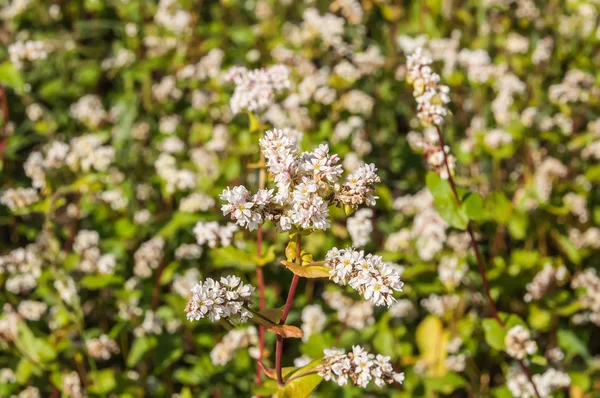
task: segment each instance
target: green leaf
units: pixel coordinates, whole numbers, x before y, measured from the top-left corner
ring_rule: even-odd
[[[316,278],[329,278],[330,268],[323,266],[318,265],[312,266],[303,266],[283,260],[280,262],[293,273],[298,276],[311,279]]]
[[[174,213],[172,218],[159,230],[158,235],[164,238],[169,238],[173,236],[180,229],[186,228],[194,224],[202,219],[201,215],[192,213],[182,212],[178,211]]]
[[[488,318],[482,321],[484,332],[485,339],[488,344],[493,348],[497,350],[501,351],[505,349],[505,340],[506,332],[498,322],[496,319]]]
[[[576,264],[580,264],[581,260],[581,257],[578,250],[570,240],[566,236],[556,234],[557,236],[558,242],[560,246],[563,251],[567,256],[572,263]]]
[[[525,238],[527,234],[527,230],[529,225],[529,219],[527,214],[523,212],[514,212],[510,218],[508,226],[510,232],[513,238],[521,240]]]
[[[316,373],[312,373],[305,376],[300,377],[291,381],[282,389],[276,392],[273,396],[279,398],[305,398],[310,396],[311,394],[321,382],[324,379]]]
[[[441,217],[452,226],[461,230],[466,230],[469,220],[464,209],[459,206],[454,195],[451,187],[448,181],[444,180],[435,173],[433,172],[428,172],[426,179],[427,185],[433,196],[435,205]]]
[[[134,341],[131,347],[127,360],[127,367],[134,367],[142,358],[145,354],[154,348],[157,344],[157,340],[152,336],[138,336]]]
[[[303,344],[300,348],[302,353],[310,358],[317,358],[323,356],[323,351],[333,345],[333,340],[330,334],[326,333],[320,333],[318,334],[314,334],[310,336],[306,343]]]
[[[80,285],[85,288],[91,290],[98,290],[112,285],[115,286],[122,286],[125,280],[121,277],[116,275],[105,275],[101,274],[99,275],[90,275],[86,276],[80,281]]]
[[[7,61],[0,65],[0,82],[7,86],[12,88],[16,91],[22,91],[24,86],[24,81],[19,70],[17,70],[11,62]]]
[[[183,344],[180,337],[172,335],[162,335],[158,337],[158,342],[156,352],[155,365],[157,366],[152,370],[157,374],[159,374],[169,367],[173,363],[179,359],[183,354]]]
[[[484,217],[483,204],[483,198],[477,193],[469,193],[463,203],[464,210],[469,219],[477,221],[481,221]]]
[[[88,388],[90,393],[103,395],[107,394],[113,390],[117,385],[114,372],[112,369],[104,369],[99,371],[90,373],[89,378],[93,384]]]
[[[590,354],[586,345],[575,333],[569,330],[558,330],[557,335],[558,344],[565,352],[566,358],[569,359],[573,358],[576,354],[586,359],[590,359]]]
[[[496,191],[487,197],[486,204],[486,209],[490,217],[496,221],[501,224],[506,224],[509,220],[511,216],[512,212],[512,206],[511,202],[507,199],[504,193],[499,191]]]

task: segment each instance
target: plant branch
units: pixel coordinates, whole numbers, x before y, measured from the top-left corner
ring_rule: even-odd
[[[291,309],[293,302],[296,289],[299,281],[299,276],[294,274],[290,288],[282,315],[279,324],[283,326]],[[278,334],[276,344],[276,368],[277,380],[280,387],[284,385],[282,373],[282,366],[283,342],[283,337]],[[302,264],[301,249],[301,234],[297,232],[296,239],[296,262],[299,266]]]
[[[491,296],[489,282],[487,278],[486,271],[476,238],[471,225],[470,220],[467,229],[468,233],[470,237],[473,249],[475,253],[478,269],[481,276],[483,285],[488,302],[492,312],[493,316],[506,331],[506,326],[499,315],[494,301]],[[444,157],[444,161],[448,176],[448,180],[458,205],[462,205],[461,200],[457,192],[456,186],[452,176],[445,147],[445,143],[439,126],[436,126],[437,133]],[[533,387],[535,393],[538,398],[541,398],[533,379],[531,371],[523,360],[518,361]]]

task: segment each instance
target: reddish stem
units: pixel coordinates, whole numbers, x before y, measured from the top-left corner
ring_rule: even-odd
[[[293,302],[296,289],[299,281],[299,276],[294,274],[291,284],[283,312],[279,324],[283,326],[291,309]],[[277,380],[280,387],[284,385],[282,373],[282,366],[283,342],[283,337],[278,334],[276,344],[276,368]],[[298,232],[296,243],[296,263],[300,266],[302,261],[301,254],[301,236]]]
[[[263,271],[261,266],[257,266],[256,270],[256,274],[258,286],[259,294],[259,306],[260,310],[265,310],[265,291]],[[259,326],[259,354],[258,363],[262,363],[263,359],[264,350],[265,344],[265,329],[263,326]],[[256,243],[257,247],[257,257],[260,257],[262,253],[262,249],[263,233],[262,227],[259,227],[257,231],[257,239]],[[257,366],[256,371],[256,383],[259,387],[262,383],[262,372],[260,366]]]
[[[506,326],[499,316],[495,303],[491,296],[489,284],[479,247],[470,223],[469,222],[467,229],[476,256],[477,264],[482,280],[485,292],[494,317],[498,321],[502,328],[506,330]],[[458,195],[454,181],[450,169],[444,141],[439,126],[436,126],[437,132],[444,157],[444,161],[446,168],[449,182],[457,203],[460,207],[461,203],[460,197]],[[519,364],[527,376],[532,385],[537,397],[541,398],[533,379],[531,371],[523,360],[518,360]]]

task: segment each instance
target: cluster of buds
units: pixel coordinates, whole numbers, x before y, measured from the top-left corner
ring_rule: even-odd
[[[440,80],[440,76],[432,70],[429,65],[433,62],[431,58],[423,54],[422,48],[417,48],[415,52],[407,57],[407,82],[413,85],[413,93],[418,105],[418,117],[424,126],[434,125],[439,126],[443,124],[444,118],[448,112],[447,105],[450,101],[449,96],[449,87],[444,85],[439,84]]]
[[[323,361],[317,368],[320,376],[324,377],[327,381],[331,380],[342,386],[347,384],[349,379],[352,380],[353,384],[362,388],[366,388],[370,381],[374,379],[376,385],[381,387],[387,384],[391,384],[396,381],[401,384],[404,380],[404,373],[396,373],[393,369],[390,363],[390,357],[379,355],[376,356],[366,351],[361,346],[353,346],[352,352],[347,353],[342,349],[333,348],[324,350],[325,355]]]
[[[403,283],[400,279],[400,275],[392,264],[383,262],[382,257],[370,254],[365,255],[363,251],[357,251],[353,249],[344,249],[340,250],[334,248],[326,254],[327,266],[331,268],[330,273],[330,279],[336,283],[344,285],[348,284],[360,294],[377,306],[385,305],[389,307],[395,302],[393,295],[394,291],[402,291]]]

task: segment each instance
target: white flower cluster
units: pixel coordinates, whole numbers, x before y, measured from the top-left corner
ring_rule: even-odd
[[[38,41],[29,40],[25,41],[18,41],[8,46],[9,58],[12,64],[18,69],[22,69],[24,66],[24,62],[34,62],[34,61],[46,59],[48,55],[48,47],[44,41]]]
[[[567,177],[568,171],[567,167],[560,161],[551,157],[546,157],[537,168],[534,175],[534,183],[541,200],[545,202],[549,199],[553,188],[553,182],[554,180]]]
[[[304,342],[308,341],[309,337],[315,334],[321,333],[324,329],[325,324],[327,319],[325,314],[319,304],[314,304],[312,305],[308,305],[303,308],[301,316],[302,322],[301,328],[303,332],[303,336],[302,339]]]
[[[10,274],[5,283],[5,289],[14,294],[26,293],[32,290],[37,286],[37,282],[42,273],[42,260],[39,247],[35,244],[30,244],[23,248],[16,249],[0,257],[0,274],[6,273]]]
[[[92,134],[73,138],[69,144],[64,143],[57,141],[53,142],[47,147],[45,157],[39,152],[33,150],[24,164],[25,174],[32,179],[32,187],[39,189],[46,187],[46,173],[66,165],[74,172],[82,171],[89,172],[93,170],[103,172],[107,170],[114,160],[115,154],[114,148],[109,145],[103,145],[102,137]]]
[[[18,304],[17,312],[24,318],[32,321],[36,321],[40,320],[43,314],[48,307],[46,303],[30,300],[23,300]]]
[[[449,93],[449,87],[439,84],[440,76],[432,71],[430,64],[434,61],[429,57],[424,55],[422,48],[417,48],[415,52],[407,57],[407,82],[413,85],[413,93],[418,105],[418,118],[424,126],[434,125],[439,126],[443,124],[444,118],[448,112],[446,105],[450,102]]]
[[[134,267],[133,271],[136,276],[143,278],[149,278],[152,274],[152,270],[158,267],[163,258],[165,242],[162,237],[157,236],[142,244],[134,254]]]
[[[486,134],[484,138],[484,143],[491,149],[497,149],[503,146],[510,145],[513,141],[513,136],[505,130],[501,129],[493,129]]]
[[[558,267],[553,267],[550,263],[546,263],[541,271],[537,273],[532,281],[526,285],[527,292],[523,298],[527,302],[538,300],[543,297],[553,284],[564,282],[567,276],[567,270],[565,266],[561,265]]]
[[[449,289],[453,289],[457,287],[461,282],[466,273],[467,269],[467,265],[456,257],[444,256],[441,260],[438,267],[439,278],[444,286]]]
[[[389,307],[396,301],[393,295],[394,291],[402,291],[403,283],[400,279],[400,275],[393,265],[384,262],[380,256],[369,254],[365,255],[363,251],[357,251],[351,248],[339,250],[334,248],[326,254],[327,266],[331,268],[330,273],[330,279],[339,284],[344,285],[348,284],[366,299],[370,301],[377,306],[385,305]]]
[[[373,209],[360,209],[351,217],[347,219],[347,230],[351,237],[353,246],[358,247],[363,247],[369,242],[373,229],[373,224],[372,220],[373,214]]]
[[[571,383],[571,379],[565,372],[559,371],[553,368],[549,368],[542,374],[533,375],[533,381],[541,398],[545,398],[550,397],[553,391],[564,388],[569,387]],[[537,395],[528,377],[521,369],[510,368],[507,378],[507,385],[513,397],[524,398],[535,398]]]
[[[371,302],[362,300],[356,301],[344,295],[338,291],[327,291],[323,293],[323,298],[328,305],[337,311],[338,320],[342,323],[353,329],[360,330],[369,325],[371,325],[375,322],[374,313],[374,307]]]
[[[228,332],[219,343],[216,344],[210,353],[210,357],[213,364],[217,366],[221,366],[226,364],[233,359],[235,352],[239,349],[247,347],[250,347],[250,355],[254,358],[258,357],[259,352],[257,331],[255,327],[251,326],[244,329],[234,329]]]
[[[73,118],[81,122],[90,128],[94,129],[98,127],[102,121],[106,119],[108,115],[104,108],[101,100],[97,95],[87,94],[82,97],[75,103],[71,105],[70,114]]]
[[[76,371],[72,371],[62,375],[62,389],[65,395],[72,398],[83,398],[87,396],[81,382],[81,379]]]
[[[571,282],[572,287],[576,289],[583,289],[584,293],[580,298],[580,302],[584,308],[588,313],[589,320],[600,327],[600,277],[598,277],[597,272],[594,268],[588,268],[588,269],[576,275]]]
[[[39,196],[37,192],[34,188],[22,188],[10,188],[4,191],[0,197],[0,203],[8,207],[12,211],[20,210],[35,203],[39,200]]]
[[[117,50],[115,54],[103,60],[101,65],[103,70],[111,70],[120,69],[127,66],[131,65],[136,59],[135,54],[130,50],[123,48]]]
[[[219,282],[208,277],[204,282],[200,281],[191,289],[192,296],[186,306],[185,310],[188,320],[192,321],[201,319],[207,317],[212,321],[217,321],[223,318],[229,318],[238,320],[244,322],[253,317],[251,312],[245,307],[251,304],[251,297],[255,289],[254,287],[248,284],[244,284],[239,277],[233,276],[222,277]]]
[[[517,325],[509,329],[505,337],[505,345],[507,354],[514,358],[522,360],[528,355],[532,355],[536,353],[538,348],[536,342],[532,340],[529,330],[521,325]]]
[[[219,225],[216,221],[211,221],[209,222],[198,222],[195,226],[193,230],[198,245],[203,246],[207,244],[210,248],[214,248],[219,245],[225,247],[230,246],[232,242],[234,234],[238,231],[238,227],[236,224],[228,223],[224,226]]]
[[[86,345],[88,353],[94,358],[96,359],[109,360],[113,354],[117,354],[121,351],[115,340],[111,339],[108,335],[102,334],[97,338],[93,338],[86,341]]]
[[[407,299],[400,299],[390,307],[388,312],[392,318],[400,319],[404,319],[407,321],[414,319],[419,314],[415,305],[411,300]]]
[[[183,191],[195,188],[197,184],[197,175],[192,170],[186,169],[178,169],[176,159],[171,155],[167,153],[162,153],[154,163],[156,171],[160,178],[166,182],[165,190],[171,194],[177,191]]]
[[[374,205],[376,197],[373,195],[374,185],[381,180],[375,173],[376,169],[374,165],[364,165],[348,175],[346,182],[340,186],[337,182],[343,171],[337,155],[330,155],[328,146],[324,143],[312,152],[305,152],[300,155],[295,141],[290,130],[275,130],[267,131],[260,143],[266,159],[269,172],[273,175],[278,190],[274,196],[274,190],[263,189],[252,195],[243,185],[224,190],[220,198],[228,202],[222,206],[223,215],[229,215],[240,226],[253,230],[268,220],[277,221],[280,228],[285,231],[290,230],[293,226],[303,229],[326,229],[330,227],[328,205],[347,205],[355,207],[363,203]]]
[[[235,83],[236,87],[230,102],[231,111],[235,114],[245,111],[254,112],[261,112],[270,106],[273,102],[276,94],[290,87],[291,83],[289,79],[289,69],[283,65],[275,65],[268,68],[249,70],[244,67],[234,67],[229,70],[226,79]]]
[[[154,20],[158,25],[162,25],[168,30],[178,35],[187,31],[192,18],[189,12],[183,9],[177,0],[160,0],[157,10],[154,16]]]
[[[200,193],[193,193],[188,196],[182,199],[179,204],[179,210],[183,212],[191,213],[195,213],[201,211],[206,211],[215,205],[215,200],[211,197],[207,195]]]
[[[99,242],[99,235],[96,231],[88,230],[80,230],[74,240],[73,249],[76,253],[80,255],[80,262],[78,267],[81,271],[89,273],[97,271],[102,274],[113,274],[116,264],[116,260],[113,254],[106,254],[102,255],[98,246]]]
[[[177,79],[192,79],[201,81],[217,77],[221,72],[221,66],[224,56],[224,51],[218,48],[213,48],[196,64],[188,65],[181,69],[177,74]]]
[[[203,252],[203,248],[199,245],[194,243],[190,244],[184,244],[179,245],[175,251],[175,258],[178,260],[192,260],[200,258]]]
[[[427,297],[421,300],[420,304],[431,313],[439,317],[443,317],[446,313],[456,308],[460,301],[460,297],[457,295],[440,295],[432,294]]]
[[[328,381],[331,380],[342,386],[347,385],[349,378],[353,384],[362,388],[366,388],[370,381],[374,379],[375,384],[380,387],[397,382],[401,384],[404,380],[404,373],[396,373],[393,369],[390,362],[390,357],[378,354],[377,356],[368,352],[360,346],[353,346],[352,352],[347,353],[342,349],[333,348],[324,350],[324,357],[322,362],[317,368],[318,374]]]
[[[191,296],[191,291],[192,287],[196,284],[199,279],[200,274],[197,268],[190,268],[183,273],[183,275],[178,273],[174,275],[173,282],[170,288],[176,293],[182,297],[189,300]]]

